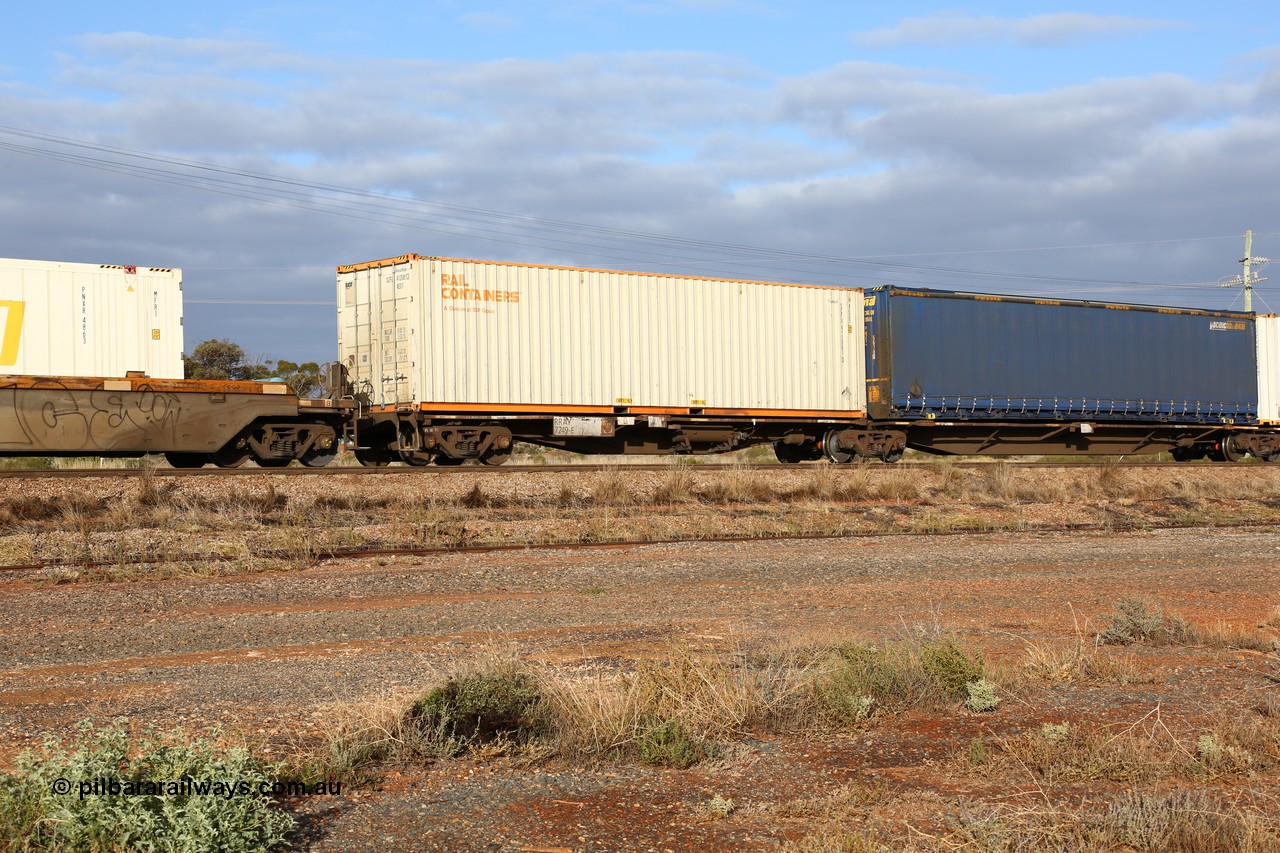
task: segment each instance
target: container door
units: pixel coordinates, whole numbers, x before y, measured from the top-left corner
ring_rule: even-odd
[[[347,312],[347,351],[345,357],[354,393],[369,405],[379,405],[383,403],[380,369],[380,357],[375,348],[377,338],[374,333],[373,319],[378,303],[374,297],[376,270],[363,270],[351,273],[351,278],[344,286],[344,306]]]
[[[380,292],[380,313],[378,327],[382,380],[387,402],[399,404],[415,402],[412,382],[413,364],[410,354],[410,281],[415,269],[411,263],[393,265],[381,270],[382,275],[378,285]]]

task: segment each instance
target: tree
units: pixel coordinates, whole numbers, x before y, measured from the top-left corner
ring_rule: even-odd
[[[257,374],[261,368],[265,372],[262,365],[251,365],[247,363],[244,349],[239,345],[225,339],[211,339],[198,344],[189,356],[184,355],[184,371],[186,378],[193,379],[220,380],[239,380],[260,378]]]
[[[301,397],[316,396],[325,392],[324,376],[321,366],[315,362],[297,363],[282,359],[276,362],[271,359],[249,360],[242,346],[225,339],[211,339],[198,344],[189,356],[184,355],[184,373],[187,379],[221,380],[247,380],[256,381],[272,378],[281,378]]]
[[[298,364],[282,359],[275,363],[275,368],[270,375],[280,377],[290,386],[299,397],[309,397],[322,395],[326,392],[325,378],[319,363],[309,362]]]

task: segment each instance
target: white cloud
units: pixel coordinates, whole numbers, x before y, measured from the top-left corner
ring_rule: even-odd
[[[183,266],[191,299],[329,299],[334,265],[407,252],[863,284],[897,280],[944,287],[976,287],[981,280],[817,262],[752,260],[688,246],[605,236],[526,217],[843,257],[1124,241],[1259,231],[1258,252],[1270,255],[1263,232],[1280,230],[1271,196],[1280,174],[1280,135],[1274,62],[1259,62],[1225,82],[1206,83],[1167,73],[1012,95],[992,94],[972,78],[880,63],[847,62],[810,74],[782,78],[724,56],[682,53],[579,55],[555,61],[438,62],[302,55],[255,42],[163,39],[128,33],[90,38],[61,72],[77,94],[0,87],[3,124],[303,181],[383,191],[455,207],[406,208],[300,190],[315,203],[278,196],[273,203],[196,190],[194,180],[169,183],[20,155],[2,147],[14,140],[0,132],[0,256]],[[1123,280],[1210,281],[1230,271],[1241,247],[1193,244],[1176,252],[1117,249],[1106,254],[964,256],[978,268]],[[278,309],[194,306],[187,312],[189,340],[230,336],[254,352],[299,360],[331,357],[325,312],[270,314]],[[316,212],[317,203],[341,206],[341,216]]]
[[[1073,12],[1041,14],[1023,18],[1007,18],[991,16],[970,16],[958,13],[941,12],[933,15],[902,20],[896,26],[853,34],[853,41],[861,47],[879,49],[916,45],[939,46],[979,43],[988,44],[1006,42],[1026,47],[1057,47],[1100,38],[1117,37],[1186,25],[1176,21],[1115,15],[1099,15]]]

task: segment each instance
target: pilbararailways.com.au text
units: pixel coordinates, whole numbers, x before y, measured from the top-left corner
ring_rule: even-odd
[[[291,781],[265,781],[259,782],[212,780],[186,778],[169,781],[143,780],[122,780],[110,777],[98,777],[90,780],[82,779],[75,782],[62,778],[55,779],[51,784],[52,793],[62,796],[76,793],[80,799],[95,796],[166,796],[177,797],[214,796],[229,800],[239,797],[254,795],[293,797],[302,796],[339,796],[343,787],[341,781],[322,781],[311,784]]]

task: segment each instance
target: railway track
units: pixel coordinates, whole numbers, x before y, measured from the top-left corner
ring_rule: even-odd
[[[727,472],[749,470],[770,470],[781,471],[813,469],[826,464],[822,462],[783,466],[777,463],[734,464],[717,462],[689,463],[626,463],[547,465],[514,465],[492,466],[478,465],[413,467],[399,466],[375,468],[356,466],[261,468],[250,465],[240,468],[209,468],[189,469],[134,467],[67,469],[0,469],[0,479],[20,479],[37,478],[60,479],[155,476],[168,478],[268,476],[277,477],[300,477],[346,475],[359,476],[397,476],[410,475],[451,476],[498,475],[518,473],[596,473],[607,471],[661,472],[685,465],[699,472]],[[1182,468],[1220,464],[1208,462],[1179,462],[1152,460],[1105,460],[1031,461],[1005,461],[1006,465],[1015,468],[1083,468],[1118,465],[1128,468]],[[902,462],[889,466],[878,463],[865,464],[882,469],[927,469],[939,465],[936,461]],[[982,468],[997,464],[996,460],[944,463],[967,469]]]
[[[1012,532],[1006,528],[975,527],[926,532],[906,531],[872,531],[831,534],[802,534],[668,538],[608,541],[604,542],[566,542],[406,547],[380,547],[318,549],[308,555],[306,562],[312,565],[335,559],[358,559],[388,557],[427,557],[447,555],[564,550],[612,550],[679,544],[729,544],[847,540],[852,541],[880,538],[955,537],[964,536],[1004,536]],[[0,573],[70,570],[134,566],[184,562],[228,562],[245,559],[245,555],[211,555],[193,559],[175,555],[152,555],[110,560],[49,561],[33,564],[0,565]],[[1050,525],[1017,531],[1033,535],[1095,532],[1106,535],[1152,530],[1148,524],[1113,524],[1104,527],[1093,525]],[[1169,531],[1211,528],[1215,531],[1260,530],[1276,530],[1275,522],[1241,521],[1236,523],[1213,525],[1198,523],[1172,523],[1159,526],[1160,530]],[[256,559],[298,559],[298,552],[285,550],[265,550],[253,555]]]

